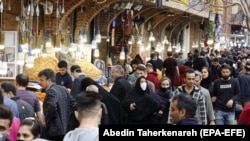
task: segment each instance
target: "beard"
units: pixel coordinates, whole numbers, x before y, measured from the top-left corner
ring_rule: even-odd
[[[228,80],[230,76],[222,76],[223,81],[224,80]]]

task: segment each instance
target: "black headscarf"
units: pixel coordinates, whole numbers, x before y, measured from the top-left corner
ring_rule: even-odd
[[[140,76],[142,77],[137,78],[137,81],[136,79],[134,90],[137,94],[142,95],[148,93],[146,94],[150,94],[149,88],[147,83],[147,87],[145,91],[143,91],[140,85],[141,78],[142,79],[143,79],[147,80],[145,76]]]
[[[108,111],[109,123],[110,124],[121,124],[122,122],[122,108],[119,100],[111,94],[95,81],[91,78],[89,77],[85,77],[81,82],[81,90],[84,91],[86,90],[87,86],[92,85],[93,85],[97,86],[99,90],[99,94],[100,94],[102,98],[101,100],[106,106]]]

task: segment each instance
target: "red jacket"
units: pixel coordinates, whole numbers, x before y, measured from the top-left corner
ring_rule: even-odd
[[[179,66],[179,73],[180,75],[175,77],[173,84],[173,86],[177,87],[185,83],[184,80],[184,74],[186,70],[188,67],[183,65],[181,66]]]
[[[241,125],[250,125],[250,104],[247,104],[244,108],[239,117],[238,124]]]
[[[154,71],[149,72],[151,73],[147,73],[147,78],[146,79],[150,81],[154,84],[155,88],[156,91],[158,88],[159,78],[158,80],[157,73]]]

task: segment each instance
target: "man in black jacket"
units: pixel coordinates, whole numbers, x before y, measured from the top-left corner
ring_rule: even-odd
[[[114,80],[114,84],[111,89],[110,92],[112,94],[120,100],[120,102],[123,102],[125,99],[128,93],[131,89],[131,85],[129,83],[124,77],[124,70],[122,66],[120,65],[114,65],[112,68],[112,77],[113,77],[115,81]]]

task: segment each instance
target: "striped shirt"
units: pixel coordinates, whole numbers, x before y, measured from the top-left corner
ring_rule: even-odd
[[[193,99],[196,103],[197,107],[196,116],[195,116],[199,122],[200,123],[203,125],[207,125],[207,114],[206,109],[205,98],[201,92],[199,88],[195,87],[194,88],[191,93],[190,93]],[[173,97],[175,95],[176,95],[180,94],[184,92],[186,93],[184,85],[180,86],[174,91]],[[171,108],[171,104],[170,107],[168,121],[169,124],[172,124],[172,117],[170,116]]]

